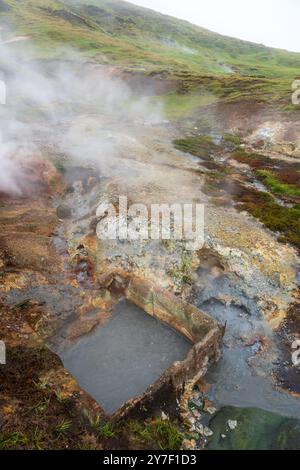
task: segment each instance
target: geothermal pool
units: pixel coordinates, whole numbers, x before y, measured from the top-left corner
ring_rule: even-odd
[[[117,304],[110,319],[104,326],[100,326],[91,334],[82,338],[66,351],[60,354],[65,366],[79,383],[80,387],[90,394],[99,404],[107,414],[113,413],[126,401],[143,393],[152,383],[156,381],[173,362],[183,360],[191,347],[191,343],[178,333],[169,327],[155,319],[130,302],[123,300]]]

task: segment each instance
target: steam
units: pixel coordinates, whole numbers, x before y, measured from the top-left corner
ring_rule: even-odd
[[[22,191],[18,180],[21,179],[21,175],[16,163],[12,158],[12,148],[10,144],[4,141],[4,137],[0,131],[0,191],[6,193],[12,193],[20,195]]]
[[[41,61],[34,59],[38,55],[27,38],[0,30],[0,80],[5,83],[7,100],[5,105],[0,105],[0,192],[21,195],[30,188],[25,168],[34,159],[41,158],[45,148],[80,163],[94,163],[102,173],[107,174],[116,170],[116,163],[124,153],[126,146],[130,155],[130,145],[136,145],[135,135],[128,129],[136,124],[155,123],[162,121],[160,107],[152,104],[149,98],[142,98],[136,95],[123,80],[117,77],[115,71],[106,66],[102,66],[83,59],[77,51],[64,49],[58,52],[63,60]]]

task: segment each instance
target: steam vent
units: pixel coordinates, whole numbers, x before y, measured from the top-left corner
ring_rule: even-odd
[[[108,319],[91,332],[74,341],[60,354],[65,366],[77,381],[80,387],[96,400],[106,414],[118,418],[132,411],[137,407],[147,406],[169,398],[178,399],[183,409],[185,391],[206,372],[209,362],[218,359],[222,337],[222,329],[213,319],[193,306],[184,303],[171,294],[140,278],[123,275],[119,273],[111,273],[102,281],[113,295],[115,301]]]

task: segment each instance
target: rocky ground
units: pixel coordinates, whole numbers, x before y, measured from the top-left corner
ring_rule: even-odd
[[[78,164],[56,155],[49,157],[48,143],[43,142],[46,158],[34,165],[35,171],[27,170],[37,190],[20,198],[1,195],[0,219],[2,229],[0,239],[1,295],[1,333],[7,345],[8,366],[0,368],[1,382],[0,416],[1,420],[0,448],[178,448],[182,443],[186,447],[224,447],[258,446],[250,431],[259,418],[263,435],[276,428],[280,436],[265,442],[265,446],[286,447],[299,445],[289,429],[288,417],[299,417],[299,371],[291,362],[291,345],[299,333],[298,311],[299,269],[297,226],[293,218],[299,203],[299,180],[290,176],[299,170],[297,150],[277,141],[275,133],[251,132],[248,136],[236,137],[234,123],[230,123],[230,134],[216,130],[204,138],[200,122],[175,127],[165,123],[138,122],[129,124],[110,122],[108,140],[118,143],[118,155],[106,165],[97,166],[92,158]],[[99,277],[111,268],[120,268],[153,281],[203,309],[227,326],[224,342],[224,356],[191,397],[189,427],[175,425],[167,419],[173,411],[159,408],[152,413],[115,426],[103,417],[99,407],[76,383],[63,366],[57,354],[66,344],[91,331],[109,317],[112,299],[99,285]],[[184,242],[145,241],[124,243],[98,240],[96,233],[97,220],[96,211],[99,203],[108,200],[117,206],[118,195],[127,195],[130,203],[200,202],[205,204],[205,244],[201,249],[189,252]],[[290,219],[279,227],[273,227],[271,219],[266,220],[265,214],[277,214],[281,207],[290,210]],[[277,185],[261,174],[257,159],[275,173]],[[274,417],[266,412],[221,408],[228,405],[259,408],[288,418]],[[98,132],[89,117],[83,116],[77,125],[84,126],[89,120],[89,133]],[[250,437],[234,439],[236,431],[249,426]],[[256,196],[263,212],[257,212],[259,203],[252,207]],[[262,199],[263,193],[273,201]],[[300,432],[294,420],[295,433]]]

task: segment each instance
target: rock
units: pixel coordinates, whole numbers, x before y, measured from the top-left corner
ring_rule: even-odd
[[[199,420],[200,420],[201,416],[201,413],[196,409],[192,409],[191,412],[196,419]]]
[[[70,207],[65,204],[62,204],[58,206],[56,210],[57,217],[60,219],[63,219],[70,218],[72,214]]]
[[[198,424],[200,425],[197,425],[196,431],[202,436],[203,436],[204,428],[202,424]]]
[[[212,430],[206,426],[204,426],[201,424],[200,424],[196,427],[196,431],[199,432],[200,435],[206,437],[210,437],[214,434]]]
[[[203,433],[205,437],[209,437],[213,436],[214,433],[213,432],[210,428],[206,427],[204,427]]]
[[[238,424],[236,420],[228,420],[228,422],[227,423],[230,430],[235,430]]]
[[[203,402],[201,398],[193,398],[191,401],[191,405],[193,405],[198,408],[202,409],[203,407]]]
[[[196,430],[196,426],[195,428],[196,422],[196,418],[192,416],[189,416],[187,419],[187,423],[189,427],[190,432],[195,432]]]
[[[204,411],[210,414],[211,415],[215,414],[217,410],[213,405],[213,403],[209,400],[205,399],[204,402]]]
[[[207,408],[206,409],[207,413],[209,413],[211,415],[215,414],[217,411],[217,409],[215,407],[211,406]]]
[[[193,439],[190,440],[186,439],[182,441],[182,449],[185,450],[195,450],[196,448],[196,441]]]
[[[167,414],[162,411],[161,415],[161,419],[164,421],[167,421],[169,418]]]

